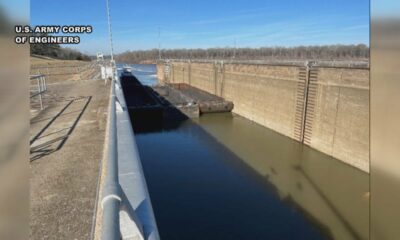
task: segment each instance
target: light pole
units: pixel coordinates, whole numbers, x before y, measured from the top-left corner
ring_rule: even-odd
[[[112,33],[111,18],[110,11],[109,0],[106,0],[107,6],[107,13],[108,21],[109,37],[110,44],[111,58],[111,62],[114,62],[113,53],[113,48]]]

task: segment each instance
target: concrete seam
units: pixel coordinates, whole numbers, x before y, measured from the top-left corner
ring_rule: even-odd
[[[338,90],[338,94],[336,106],[335,118],[334,125],[333,124],[334,128],[332,139],[331,154],[331,156],[333,156],[334,152],[334,148],[336,135],[337,125],[338,112],[340,101],[341,92],[341,88],[339,86]],[[342,81],[343,72],[341,72],[340,80],[341,79]]]

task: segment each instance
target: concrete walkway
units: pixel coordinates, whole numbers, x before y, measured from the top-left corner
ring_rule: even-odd
[[[44,102],[45,110],[31,112],[30,142],[31,146],[30,163],[31,170],[30,185],[30,203],[31,207],[30,234],[30,239],[90,239],[92,233],[100,165],[103,154],[109,95],[109,86],[105,86],[103,81],[74,81],[49,86]],[[31,108],[36,108],[34,103]]]

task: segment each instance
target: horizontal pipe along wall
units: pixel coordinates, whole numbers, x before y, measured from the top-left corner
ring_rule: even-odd
[[[287,66],[253,64],[221,63],[178,62],[172,61],[160,66],[159,80],[163,82],[180,83],[186,83],[205,91],[222,97],[234,103],[234,112],[257,123],[298,141],[303,142],[315,149],[332,156],[364,171],[369,172],[369,69],[323,67]]]

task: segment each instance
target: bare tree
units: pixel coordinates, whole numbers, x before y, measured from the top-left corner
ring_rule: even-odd
[[[337,45],[315,46],[281,47],[244,48],[227,48],[189,49],[163,49],[163,59],[206,59],[225,60],[232,59],[233,55],[238,60],[321,60],[367,60],[369,57],[369,47],[364,44],[359,44],[357,45]],[[129,63],[138,63],[151,61],[154,62],[158,59],[158,49],[149,50],[127,51],[116,56],[117,61]]]

